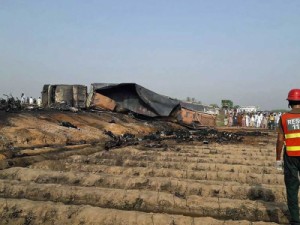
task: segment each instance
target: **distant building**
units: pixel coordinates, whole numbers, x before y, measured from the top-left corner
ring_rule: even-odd
[[[208,106],[204,106],[204,112],[210,114],[215,115],[219,115],[219,111],[220,109],[216,107]]]
[[[240,112],[252,113],[256,113],[258,111],[258,107],[254,106],[247,106],[243,107],[239,107],[237,110],[237,112],[241,113]]]

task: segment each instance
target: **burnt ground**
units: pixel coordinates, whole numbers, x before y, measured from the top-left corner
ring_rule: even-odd
[[[148,121],[134,118],[128,115],[105,112],[82,112],[78,113],[51,111],[37,111],[17,113],[7,113],[0,111],[0,224],[102,224],[106,225],[125,224],[189,224],[193,225],[202,224],[287,224],[288,217],[282,172],[276,170],[274,166],[276,133],[263,130],[246,130],[239,128],[231,128],[206,129],[199,131],[190,131],[172,122],[160,121]]]

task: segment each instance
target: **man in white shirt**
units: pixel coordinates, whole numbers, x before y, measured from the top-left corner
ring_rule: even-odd
[[[29,99],[29,104],[32,105],[33,105],[33,98],[31,96]]]
[[[39,108],[40,107],[42,106],[42,100],[40,96],[37,100],[37,104]]]

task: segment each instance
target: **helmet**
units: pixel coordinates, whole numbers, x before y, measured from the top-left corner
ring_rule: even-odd
[[[287,100],[290,101],[300,101],[300,89],[291,89],[288,94]]]

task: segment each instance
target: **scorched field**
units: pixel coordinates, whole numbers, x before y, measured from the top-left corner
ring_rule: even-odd
[[[103,130],[113,130],[115,135],[117,125],[133,133],[145,135],[154,129],[149,124],[129,118],[121,119],[115,116],[113,123],[109,116],[102,117],[101,124],[95,120],[95,115],[87,119],[85,115],[64,115],[64,119],[69,121],[82,129],[73,130],[69,127],[52,128],[54,134],[60,132],[67,136],[88,135],[83,132],[88,131],[90,139],[83,144],[77,136],[78,143],[67,146],[73,140],[70,136],[64,147],[37,147],[37,140],[29,138],[26,143],[4,133],[13,127],[13,133],[18,131],[18,121],[27,121],[27,125],[21,128],[37,135],[44,133],[49,138],[50,127],[54,124],[57,118],[62,118],[61,114],[50,114],[45,120],[45,115],[25,115],[20,115],[9,118],[1,126],[1,139],[10,140],[15,147],[14,154],[7,156],[7,151],[3,151],[3,158],[0,162],[0,224],[92,224],[115,225],[216,225],[253,224],[288,224],[285,188],[283,181],[283,174],[274,167],[276,134],[266,131],[264,135],[244,135],[242,141],[222,143],[193,138],[187,141],[163,138],[157,142],[146,140],[126,146],[126,140],[122,145],[108,149],[106,144],[113,139],[103,134]],[[95,144],[96,137],[91,134],[91,130],[100,134],[99,141]],[[31,124],[27,118],[31,117],[35,119]],[[142,126],[149,127],[141,133]],[[56,143],[52,136],[52,141]]]

